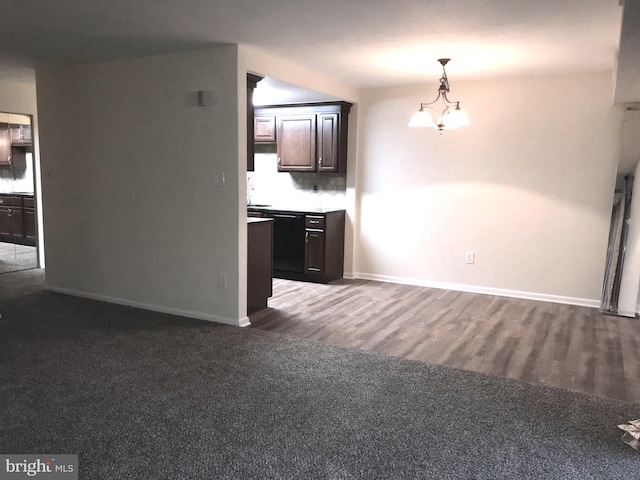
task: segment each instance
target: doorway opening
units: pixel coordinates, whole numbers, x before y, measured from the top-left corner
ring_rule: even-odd
[[[40,267],[38,253],[38,222],[35,180],[35,168],[33,144],[33,124],[31,115],[0,112],[0,274]]]

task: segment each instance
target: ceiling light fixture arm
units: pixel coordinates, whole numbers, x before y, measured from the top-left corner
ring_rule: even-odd
[[[468,125],[468,119],[464,113],[460,110],[459,101],[450,101],[447,94],[451,92],[446,71],[445,66],[451,59],[443,58],[437,61],[442,65],[443,73],[439,80],[440,84],[438,89],[437,96],[432,102],[424,103],[420,103],[419,113],[431,112],[438,121],[430,124],[435,127],[441,132],[446,128],[456,128],[461,125]],[[457,114],[463,114],[465,118],[465,121],[455,126],[445,124],[446,117],[452,110]],[[444,109],[439,113],[432,106],[439,102],[441,100],[440,107]]]

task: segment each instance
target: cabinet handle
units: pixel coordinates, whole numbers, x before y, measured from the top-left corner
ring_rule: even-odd
[[[281,163],[281,157],[278,157],[278,167],[282,167],[281,166],[282,161]]]
[[[310,220],[309,223],[312,224],[319,224],[319,221],[315,220]]]
[[[321,168],[322,165],[322,159],[320,156],[318,163]]]
[[[307,231],[305,234],[305,242],[308,243],[308,237],[309,233]]]

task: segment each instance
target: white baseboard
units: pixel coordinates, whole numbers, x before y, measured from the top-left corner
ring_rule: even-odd
[[[353,278],[411,285],[450,290],[517,298],[573,305],[599,308],[600,304],[600,299],[586,299],[582,298],[561,296],[531,292],[493,288],[472,285],[433,281],[411,278],[372,274],[356,272]]]
[[[202,320],[234,326],[249,326],[249,318],[234,319],[200,312],[185,310],[139,302],[117,297],[114,297],[52,286],[45,285],[43,290],[85,298],[143,309],[163,313]]]

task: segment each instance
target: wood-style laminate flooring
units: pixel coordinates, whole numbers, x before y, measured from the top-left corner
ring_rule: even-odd
[[[7,273],[22,270],[36,268],[38,267],[37,251],[36,247],[20,245],[6,242],[0,242],[0,273]]]
[[[593,308],[363,280],[342,280],[326,285],[274,279],[274,296],[268,301],[269,308],[249,316],[253,327],[348,347],[377,351],[396,356],[466,369],[530,382],[561,387],[590,394],[640,403],[640,323],[638,319],[603,315]]]
[[[6,242],[0,242],[0,255],[16,255],[28,253],[36,253],[36,247],[31,246],[27,246]]]

